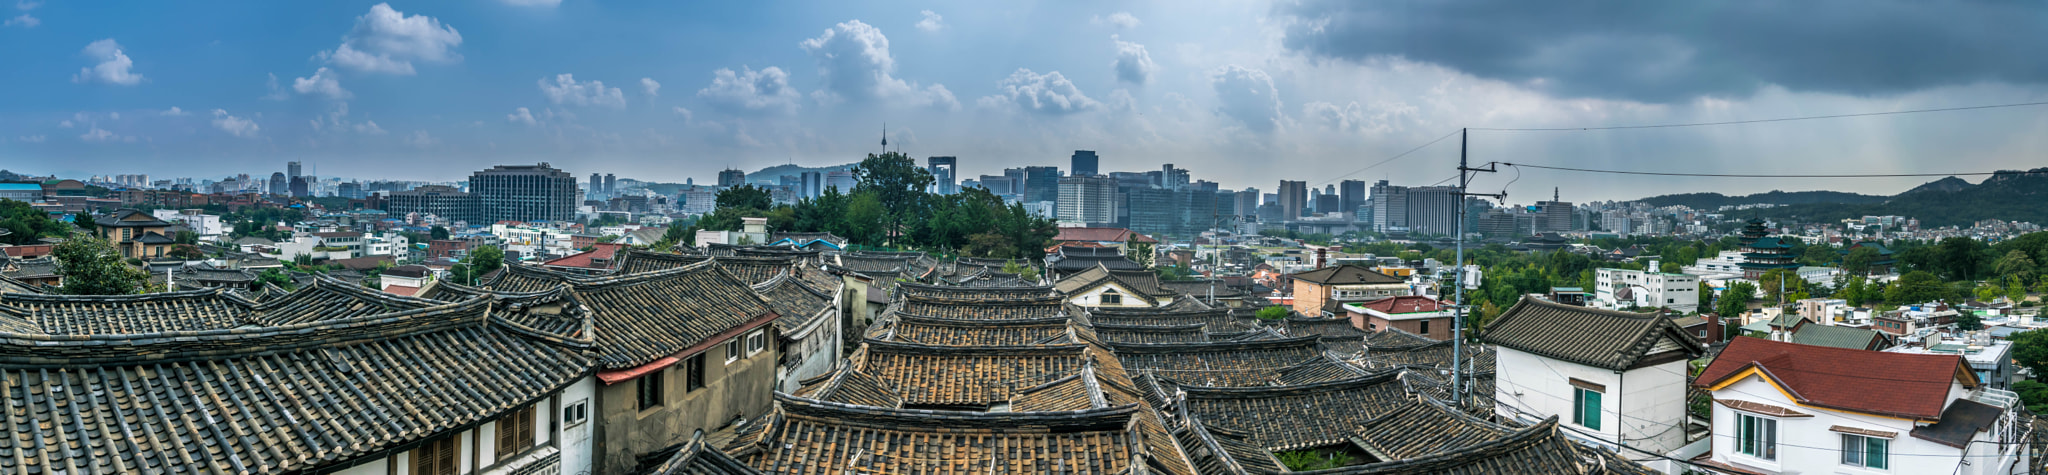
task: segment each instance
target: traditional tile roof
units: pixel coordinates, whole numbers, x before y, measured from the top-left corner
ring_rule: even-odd
[[[1196,280],[1159,281],[1159,285],[1164,289],[1198,299],[1208,299],[1212,297],[1218,299],[1241,299],[1249,294],[1244,289],[1230,286],[1219,280],[1203,279]]]
[[[960,286],[975,288],[1009,288],[1033,286],[1034,282],[1025,280],[1021,275],[996,272],[986,272],[974,277],[956,282]]]
[[[1391,346],[1407,346],[1432,343],[1436,340],[1395,328],[1390,327],[1379,331],[1369,333],[1365,338],[1365,342],[1368,347]]]
[[[1061,292],[1070,295],[1083,293],[1095,288],[1113,284],[1130,292],[1127,296],[1140,299],[1148,305],[1158,305],[1161,301],[1174,300],[1178,293],[1160,288],[1156,274],[1143,270],[1115,270],[1099,265],[1079,272],[1067,275],[1059,280],[1054,287]]]
[[[843,368],[838,371],[819,376],[807,381],[802,381],[803,385],[794,395],[812,399],[856,405],[890,408],[900,408],[904,398],[885,382],[866,373],[849,368]]]
[[[1129,260],[1120,255],[1076,255],[1068,254],[1060,256],[1056,259],[1048,258],[1047,267],[1051,270],[1056,271],[1063,275],[1099,267],[1120,270],[1144,270],[1145,266],[1136,262]],[[1068,247],[1062,247],[1061,250],[1072,249]]]
[[[1077,227],[1061,227],[1053,240],[1057,242],[1072,241],[1157,243],[1158,241],[1143,234],[1124,228]]]
[[[1124,367],[1134,372],[1149,372],[1184,383],[1220,386],[1258,386],[1270,384],[1277,371],[1321,356],[1323,350],[1317,337],[1310,336],[1280,340],[1243,342],[1177,343],[1148,344],[1108,343]]]
[[[1205,324],[1198,323],[1175,326],[1141,326],[1105,324],[1099,323],[1093,326],[1094,333],[1103,341],[1118,343],[1193,343],[1210,341],[1208,334],[1204,332]]]
[[[1482,338],[1485,342],[1554,359],[1612,370],[1629,370],[1640,362],[1656,360],[1647,357],[1677,352],[1694,358],[1704,353],[1705,346],[1665,316],[1657,313],[1635,313],[1588,308],[1557,303],[1543,299],[1525,297],[1486,326]]]
[[[77,338],[16,334],[0,340],[0,380],[9,381],[4,413],[9,437],[0,437],[0,473],[289,473],[307,471],[466,428],[542,398],[587,374],[592,361],[584,353],[590,342],[559,342],[529,337],[488,317],[488,297],[423,309],[289,326]]]
[[[1212,333],[1221,333],[1245,330],[1250,320],[1233,316],[1229,310],[1181,311],[1148,312],[1142,311],[1109,310],[1108,309],[1089,309],[1089,318],[1095,325],[1140,326],[1159,326],[1174,327],[1203,323],[1205,331]]]
[[[188,331],[225,330],[253,323],[256,303],[229,294],[219,289],[134,295],[104,296],[53,295],[8,293],[0,295],[0,331],[16,333],[50,335],[128,335]]]
[[[1409,401],[1405,386],[1398,381],[1399,371],[1389,371],[1352,379],[1299,385],[1246,387],[1180,386],[1188,411],[1211,423],[1248,432],[1252,443],[1276,452],[1330,446],[1347,442],[1348,432],[1362,423],[1399,408]]]
[[[1184,404],[1173,407],[1174,416],[1167,419],[1173,434],[1196,471],[1203,474],[1268,474],[1283,473],[1287,471],[1271,452],[1248,441],[1249,434],[1241,431],[1210,426],[1204,423],[1201,418],[1187,412]]]
[[[680,445],[651,454],[660,463],[634,472],[641,475],[759,475],[763,473],[748,466],[709,445],[703,438],[699,437]]]
[[[1430,343],[1403,345],[1388,345],[1368,346],[1360,360],[1372,368],[1415,367],[1451,368],[1455,342],[1444,340]],[[1488,345],[1468,343],[1461,348],[1470,366],[1479,371],[1491,371],[1495,370],[1496,350]]]
[[[630,274],[652,272],[687,266],[706,260],[709,256],[698,254],[680,254],[632,249],[624,252],[618,256],[616,269],[620,273]]]
[[[607,370],[628,369],[669,357],[708,341],[712,337],[763,318],[773,318],[776,314],[746,283],[711,261],[670,270],[572,282],[575,298],[592,311],[599,350],[599,368]]]
[[[903,283],[898,286],[903,296],[916,297],[925,297],[957,301],[1003,301],[1032,300],[1058,296],[1057,290],[1050,286],[1027,286],[971,288],[910,283]]]
[[[1454,396],[1454,389],[1450,383],[1448,370],[1422,367],[1411,367],[1401,375],[1411,394],[1420,398],[1451,405],[1459,397]],[[1497,385],[1496,373],[1490,369],[1473,373],[1465,380],[1470,386],[1464,396],[1464,404],[1476,417],[1493,417]]]
[[[1101,376],[1093,365],[1089,365],[1074,374],[1019,391],[1012,397],[1010,410],[1014,412],[1052,412],[1085,410],[1139,404],[1144,402],[1137,389],[1131,386],[1128,381],[1120,378]]]
[[[109,215],[93,218],[93,224],[102,227],[168,227],[172,224],[156,218],[150,214],[133,209],[119,209]]]
[[[1368,332],[1352,326],[1350,319],[1342,317],[1331,318],[1292,317],[1281,322],[1285,335],[1294,336],[1319,335],[1332,351],[1345,354],[1352,354],[1361,351],[1364,345],[1363,339]]]
[[[976,321],[923,317],[911,315],[898,315],[894,320],[870,332],[870,336],[878,339],[938,346],[1016,346],[1059,343],[1071,343],[1068,320],[1060,317],[1022,320]]]
[[[725,451],[753,468],[773,473],[973,473],[977,474],[1132,473],[1134,468],[1169,473],[1191,473],[1170,441],[1160,447],[1145,436],[1141,419],[1145,412],[1143,406],[1133,405],[1079,411],[987,413],[947,411],[916,411],[855,406],[776,394],[776,409]]]
[[[843,254],[838,257],[838,265],[861,273],[878,272],[900,272],[908,268],[909,259],[897,257],[880,257],[865,255],[853,255]]]
[[[770,239],[773,244],[784,244],[783,241],[789,241],[788,244],[800,247],[804,247],[816,241],[820,241],[830,244],[833,249],[843,248],[850,240],[828,232],[778,232],[770,234]]]
[[[1087,347],[1082,345],[952,347],[868,340],[859,359],[851,362],[852,368],[870,374],[902,393],[905,405],[964,407],[979,407],[1008,402],[1017,390],[1032,387],[1078,370],[1092,358]]]
[[[1051,318],[1064,316],[1063,298],[1057,296],[1002,299],[952,299],[932,297],[905,296],[900,303],[899,314],[962,320],[1006,320]]]
[[[1436,312],[1449,308],[1438,300],[1425,296],[1395,296],[1370,301],[1350,304],[1359,307],[1376,311],[1384,314],[1393,315],[1412,313],[1421,313]]]
[[[717,257],[712,259],[718,265],[750,285],[768,282],[777,276],[790,272],[793,266],[797,265],[797,259],[792,257],[735,257]]]
[[[812,319],[818,318],[827,310],[832,309],[833,295],[809,287],[809,286],[787,275],[778,275],[769,281],[753,286],[754,290],[759,293],[768,306],[781,316],[776,325],[786,331],[802,328]]]
[[[1788,343],[1749,337],[1737,337],[1730,342],[1693,382],[1698,387],[1712,387],[1731,379],[1755,373],[1787,391],[1787,395],[1802,405],[1918,420],[1938,420],[1949,401],[1948,394],[1953,383],[1975,388],[1979,383],[1975,374],[1960,355],[1894,353]],[[1871,368],[1883,368],[1883,373],[1872,373]]]
[[[31,294],[36,294],[41,293],[41,290],[29,284],[0,273],[0,294],[12,293]]]
[[[1801,325],[1792,335],[1791,342],[1803,344],[1863,350],[1876,350],[1881,348],[1883,337],[1881,333],[1868,329],[1829,325]]]
[[[1406,402],[1376,418],[1362,422],[1352,433],[1359,441],[1362,448],[1380,460],[1398,460],[1413,459],[1444,452],[1453,451],[1499,439],[1512,432],[1511,428],[1477,417],[1432,401]]]
[[[320,274],[312,284],[280,297],[270,299],[258,305],[259,314],[253,317],[268,325],[289,325],[319,321],[352,318],[367,315],[402,311],[429,307],[444,304],[439,301],[380,292]]]
[[[1532,473],[1589,475],[1594,474],[1637,474],[1658,473],[1632,461],[1580,445],[1563,435],[1554,417],[1537,424],[1508,432],[1502,437],[1454,450],[1417,458],[1298,473],[1327,475],[1342,474],[1439,474],[1462,475],[1519,474]]]
[[[1362,266],[1353,264],[1341,264],[1298,273],[1292,275],[1292,279],[1322,285],[1353,285],[1376,284],[1405,284],[1402,279],[1378,272]]]
[[[4,273],[0,273],[1,276],[17,279],[30,279],[54,277],[58,275],[58,265],[54,257],[46,256],[41,258],[31,259],[16,259],[9,261]]]
[[[1372,374],[1373,372],[1349,362],[1326,355],[1276,371],[1275,380],[1282,385],[1298,385],[1352,379]]]

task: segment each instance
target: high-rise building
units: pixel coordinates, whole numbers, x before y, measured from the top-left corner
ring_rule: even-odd
[[[1365,182],[1358,180],[1344,180],[1339,183],[1338,192],[1340,199],[1340,210],[1349,213],[1357,213],[1359,209],[1365,205],[1367,191]]]
[[[366,194],[364,193],[362,185],[357,182],[352,181],[340,183],[337,187],[337,193],[340,197],[353,200],[365,198]]]
[[[604,177],[603,190],[605,196],[617,196],[616,179],[615,175],[608,173]]]
[[[800,184],[799,193],[802,198],[811,199],[815,199],[823,194],[824,184],[824,174],[817,171],[805,171],[800,173]]]
[[[302,176],[294,176],[289,179],[288,189],[291,196],[296,197],[305,197],[310,196],[308,177]]]
[[[1454,186],[1430,186],[1426,187],[1411,187],[1406,190],[1407,219],[1408,229],[1412,233],[1449,236],[1456,234],[1461,200],[1458,196],[1458,188]]]
[[[297,178],[302,176],[302,164],[298,161],[290,161],[288,164],[288,178]]]
[[[928,160],[928,172],[934,177],[934,183],[931,191],[938,194],[954,194],[958,192],[956,180],[957,172],[957,157],[951,156],[930,156]]]
[[[591,173],[588,184],[584,191],[587,199],[599,199],[603,194],[603,185],[602,176],[597,173]]]
[[[1256,216],[1256,210],[1259,204],[1260,192],[1255,188],[1249,188],[1234,193],[1234,206],[1235,214],[1240,217],[1247,217]]]
[[[1281,180],[1279,186],[1279,206],[1282,211],[1283,220],[1294,220],[1306,214],[1308,205],[1307,198],[1308,189],[1305,181],[1293,181]]]
[[[745,183],[745,172],[735,169],[727,169],[719,172],[718,177],[717,185],[724,188],[735,187]]]
[[[1161,176],[1161,187],[1165,189],[1174,190],[1180,190],[1186,187],[1189,183],[1189,175],[1188,170],[1175,168],[1173,164],[1169,163],[1162,165]]]
[[[268,188],[269,194],[276,195],[288,195],[290,192],[289,186],[290,182],[286,175],[282,172],[274,172],[271,176],[268,182]]]
[[[537,165],[502,165],[476,172],[470,178],[469,193],[477,197],[479,205],[479,221],[485,223],[504,221],[572,221],[576,218],[577,198],[577,185],[574,176],[543,162]]]
[[[1325,214],[1339,212],[1340,208],[1340,201],[1339,196],[1335,194],[1325,193],[1316,197],[1315,202],[1315,208],[1318,213]]]
[[[1081,150],[1077,150],[1071,155],[1070,176],[1090,176],[1098,174],[1099,158],[1095,151]]]
[[[404,219],[410,214],[417,213],[422,217],[430,215],[453,222],[458,221],[469,223],[476,223],[480,206],[476,196],[446,185],[427,185],[410,190],[391,193],[384,201],[386,211],[391,218]]]
[[[836,188],[842,194],[851,194],[858,183],[857,178],[851,170],[838,170],[826,173],[825,186],[829,188]]]
[[[1014,199],[1020,199],[1020,177],[1008,175],[981,175],[978,180],[981,187],[998,196]]]
[[[1553,200],[1536,203],[1546,218],[1542,231],[1555,232],[1566,232],[1575,230],[1573,225],[1574,209],[1573,204],[1569,202],[1563,202],[1558,199],[1558,192],[1554,187]]]
[[[1408,227],[1407,200],[1407,187],[1391,185],[1387,180],[1381,180],[1372,187],[1369,201],[1372,208],[1372,229],[1379,232],[1406,231]]]
[[[1066,176],[1060,180],[1057,219],[1062,225],[1079,226],[1095,226],[1114,222],[1117,214],[1116,198],[1117,190],[1116,180],[1106,177],[1091,175]]]
[[[1022,185],[1022,189],[1018,191],[1023,202],[1034,202],[1057,201],[1059,192],[1058,185],[1060,179],[1057,167],[1045,166],[1030,166],[1028,167],[1005,169],[1005,176],[1017,178]]]

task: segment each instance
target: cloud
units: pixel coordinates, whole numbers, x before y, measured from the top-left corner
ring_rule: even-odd
[[[798,109],[799,93],[788,85],[788,74],[779,68],[771,66],[758,71],[744,65],[740,72],[722,68],[715,71],[713,82],[705,88],[698,91],[697,96],[715,108],[730,113],[740,113],[744,114],[770,112],[788,113]]]
[[[407,144],[419,148],[427,148],[440,143],[441,141],[424,130],[418,130],[413,133],[403,137],[402,141]]]
[[[1745,0],[1714,4],[1652,3],[1619,8],[1600,2],[1551,3],[1504,0],[1461,0],[1404,5],[1343,0],[1303,0],[1275,4],[1272,18],[1281,29],[1282,47],[1314,57],[1364,61],[1395,57],[1440,65],[1483,78],[1502,80],[1556,96],[1617,99],[1657,103],[1680,103],[1699,98],[1744,97],[1773,84],[1792,90],[1867,96],[1896,94],[1936,87],[1992,82],[2048,84],[2048,45],[2040,41],[2040,18],[2048,15],[2048,4],[2017,2],[1932,3],[1895,0],[1856,2],[1785,2]]]
[[[336,72],[327,67],[320,67],[311,78],[294,78],[292,89],[301,94],[316,94],[323,95],[335,100],[344,100],[351,97],[351,93],[340,86]]]
[[[1157,69],[1144,45],[1120,40],[1117,35],[1111,35],[1116,49],[1115,59],[1112,65],[1116,73],[1118,80],[1141,85],[1146,84],[1151,76]]]
[[[1128,12],[1117,12],[1106,17],[1098,16],[1091,18],[1091,23],[1100,25],[1105,24],[1111,25],[1121,29],[1132,29],[1139,26],[1143,23],[1137,18]]]
[[[1377,102],[1365,107],[1355,101],[1341,106],[1329,102],[1315,101],[1304,104],[1302,113],[1303,120],[1333,130],[1346,132],[1387,133],[1408,130],[1419,123],[1420,108],[1402,102]]]
[[[227,111],[220,109],[214,109],[213,114],[216,118],[212,121],[215,127],[237,137],[254,137],[260,129],[259,125],[250,120],[230,115]]]
[[[120,45],[114,40],[110,38],[92,42],[83,50],[86,55],[98,62],[95,66],[81,69],[72,79],[79,83],[94,81],[118,85],[130,86],[138,84],[145,79],[142,75],[130,72],[133,62],[125,53]]]
[[[600,106],[621,107],[625,105],[622,91],[618,88],[608,88],[600,81],[577,82],[572,74],[564,73],[556,76],[552,85],[546,77],[538,81],[539,87],[552,103],[585,106],[596,105]]]
[[[524,124],[530,126],[538,124],[530,110],[525,107],[518,107],[513,114],[506,116],[509,122]]]
[[[930,10],[921,10],[922,19],[914,25],[921,31],[932,32],[936,32],[946,27],[942,15],[936,13]]]
[[[281,86],[280,82],[274,73],[267,73],[266,88],[268,92],[260,98],[264,100],[282,101],[291,98],[291,92],[287,89]]]
[[[356,132],[371,135],[383,135],[388,133],[373,121],[366,120],[364,123],[354,125],[353,128]]]
[[[1262,133],[1274,132],[1286,118],[1281,111],[1281,101],[1269,75],[1262,70],[1245,68],[1237,65],[1228,65],[1212,73],[1211,82],[1219,102],[1218,113],[1241,124],[1249,130]]]
[[[32,28],[40,25],[41,20],[29,14],[25,13],[6,20],[0,23],[0,27],[21,26],[25,28]]]
[[[888,38],[877,29],[858,20],[850,20],[825,30],[820,37],[804,40],[799,44],[817,63],[825,88],[814,94],[822,100],[849,100],[857,102],[879,101],[895,105],[957,109],[958,103],[950,91],[938,84],[925,87],[894,77],[895,62],[889,50]]]
[[[16,139],[26,143],[42,143],[46,141],[47,137],[43,135],[31,135],[29,136],[21,136]]]
[[[91,126],[88,132],[80,136],[81,140],[89,142],[134,142],[136,137],[130,136],[122,136],[100,128],[96,126]]]
[[[319,56],[337,65],[360,72],[405,75],[415,74],[414,61],[440,63],[460,61],[461,56],[452,50],[463,42],[461,35],[451,26],[445,26],[437,19],[421,15],[407,16],[384,3],[372,6],[369,12],[358,18],[354,28],[344,37],[341,45],[334,50],[322,52]]]
[[[679,106],[673,107],[673,112],[683,117],[686,123],[690,122],[694,120],[694,115],[691,110]]]
[[[1012,105],[1028,111],[1051,115],[1065,115],[1101,107],[1101,103],[1084,95],[1074,84],[1056,70],[1042,75],[1027,69],[1020,68],[1007,78],[997,83],[1002,94],[980,98],[977,102],[985,107],[1000,107]]]
[[[523,7],[545,7],[552,8],[558,6],[562,0],[501,0],[504,4]]]
[[[37,1],[29,1],[24,0],[16,2],[15,6],[18,10],[25,11],[30,11],[37,8],[43,4],[43,2]]]
[[[180,108],[175,106],[158,113],[163,116],[184,116],[189,114]]]
[[[110,112],[109,115],[110,119],[117,120],[121,119],[120,118],[120,113],[118,112]]]
[[[660,83],[650,78],[640,78],[640,83],[645,93],[649,96],[658,96],[658,92],[662,86]]]
[[[58,125],[63,128],[70,128],[74,127],[74,122],[71,120],[61,120]]]

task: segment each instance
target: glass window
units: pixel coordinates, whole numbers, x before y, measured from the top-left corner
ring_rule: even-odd
[[[735,338],[725,343],[725,349],[726,363],[730,364],[740,358],[741,354],[741,338]]]
[[[765,332],[758,331],[748,335],[746,340],[747,350],[747,355],[752,355],[765,350]]]
[[[1745,414],[1737,413],[1737,441],[1737,452],[1747,455],[1768,460],[1775,460],[1776,420]]]
[[[1601,430],[1601,399],[1602,393],[1585,388],[1575,387],[1574,392],[1573,423],[1595,430]]]
[[[1419,321],[1419,332],[1423,335],[1428,335],[1430,332],[1430,321],[1426,320]]]
[[[1849,434],[1842,434],[1842,464],[1875,469],[1888,469],[1888,439]]]
[[[1113,290],[1105,290],[1101,295],[1100,299],[1102,304],[1109,305],[1121,305],[1121,295]]]
[[[705,357],[704,353],[702,353],[692,356],[686,360],[686,392],[700,389],[704,387]]]
[[[662,405],[664,401],[663,392],[663,370],[657,370],[648,373],[639,378],[637,384],[639,409],[644,410]]]
[[[562,409],[563,426],[572,426],[580,424],[587,420],[588,399],[583,399],[565,405]]]

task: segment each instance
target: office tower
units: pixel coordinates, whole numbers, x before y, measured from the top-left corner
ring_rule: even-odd
[[[1198,180],[1189,184],[1188,187],[1190,190],[1216,192],[1220,191],[1220,184],[1204,180]]]
[[[1455,234],[1459,216],[1459,204],[1462,200],[1457,196],[1458,188],[1454,186],[1430,186],[1428,187],[1411,187],[1406,190],[1406,222],[1411,233],[1451,236]]]
[[[805,171],[800,173],[800,195],[804,198],[815,199],[823,194],[824,184],[823,173],[815,171]]]
[[[1161,174],[1161,188],[1172,190],[1182,190],[1189,182],[1189,175],[1186,169],[1176,169],[1173,164],[1167,163],[1162,165]]]
[[[719,172],[718,177],[717,186],[724,188],[728,188],[738,186],[745,183],[745,172],[735,169],[727,169]]]
[[[1307,187],[1305,181],[1293,181],[1281,180],[1279,186],[1279,204],[1284,220],[1294,220],[1304,215],[1307,210]]]
[[[298,161],[290,161],[288,164],[288,178],[297,178],[302,176],[302,164]]]
[[[576,179],[566,172],[552,168],[546,161],[536,165],[502,165],[473,173],[469,183],[469,193],[477,197],[479,205],[479,222],[493,223],[501,221],[573,221],[576,216]]]
[[[1260,192],[1255,188],[1248,188],[1234,194],[1236,216],[1249,217],[1256,216],[1256,211],[1259,205]]]
[[[957,167],[957,158],[953,156],[930,156],[928,160],[928,171],[934,179],[931,192],[939,194],[953,194],[959,191],[956,183]]]
[[[1091,226],[1114,222],[1117,213],[1116,200],[1117,187],[1115,179],[1092,175],[1068,176],[1060,180],[1057,210],[1057,218],[1060,223],[1076,226]]]
[[[1379,232],[1404,231],[1408,228],[1407,199],[1407,187],[1390,185],[1387,180],[1381,180],[1371,188],[1370,203],[1372,207],[1372,229]]]
[[[586,199],[599,199],[603,192],[603,183],[601,175],[593,172],[590,176],[587,188],[585,188]]]
[[[1358,180],[1344,180],[1339,183],[1338,192],[1340,199],[1340,210],[1349,213],[1357,213],[1359,209],[1365,205],[1367,191],[1365,182]]]
[[[384,200],[385,210],[391,219],[407,219],[407,215],[416,213],[422,217],[430,215],[453,222],[476,223],[480,205],[476,196],[446,185],[427,185],[410,190],[393,192]]]
[[[366,196],[360,183],[351,181],[352,182],[344,182],[338,185],[338,195],[343,198],[347,198],[353,200],[358,199],[362,199]]]
[[[605,174],[603,190],[606,196],[617,196],[616,177],[612,174],[608,173]]]
[[[309,185],[307,179],[309,177],[301,176],[297,176],[289,179],[288,190],[291,196],[296,197],[305,197],[309,196]]]
[[[1340,201],[1339,196],[1335,194],[1325,193],[1316,197],[1315,202],[1315,208],[1318,213],[1325,214],[1338,212],[1340,208]]]
[[[1120,189],[1143,188],[1154,186],[1154,179],[1146,173],[1130,172],[1111,172],[1106,175],[1116,180]]]
[[[271,176],[268,182],[268,186],[269,194],[276,195],[288,195],[290,192],[289,186],[290,182],[284,173],[280,172],[274,172]]]
[[[836,170],[826,174],[825,186],[838,189],[839,193],[844,194],[851,194],[854,190],[858,182],[856,177],[851,170]]]
[[[1005,175],[981,175],[978,181],[983,188],[996,195],[1011,198],[1019,198],[1020,177]]]
[[[1552,200],[1537,203],[1546,219],[1545,226],[1539,231],[1554,232],[1566,232],[1575,230],[1573,223],[1574,208],[1572,203],[1558,200],[1558,190],[1554,188]]]
[[[1057,201],[1059,176],[1057,167],[1043,166],[1032,166],[1028,167],[1005,169],[1005,175],[1016,179],[1022,186],[1016,193],[1020,195],[1023,202]]]
[[[1070,176],[1090,176],[1098,174],[1099,158],[1095,151],[1077,150],[1071,155]]]

